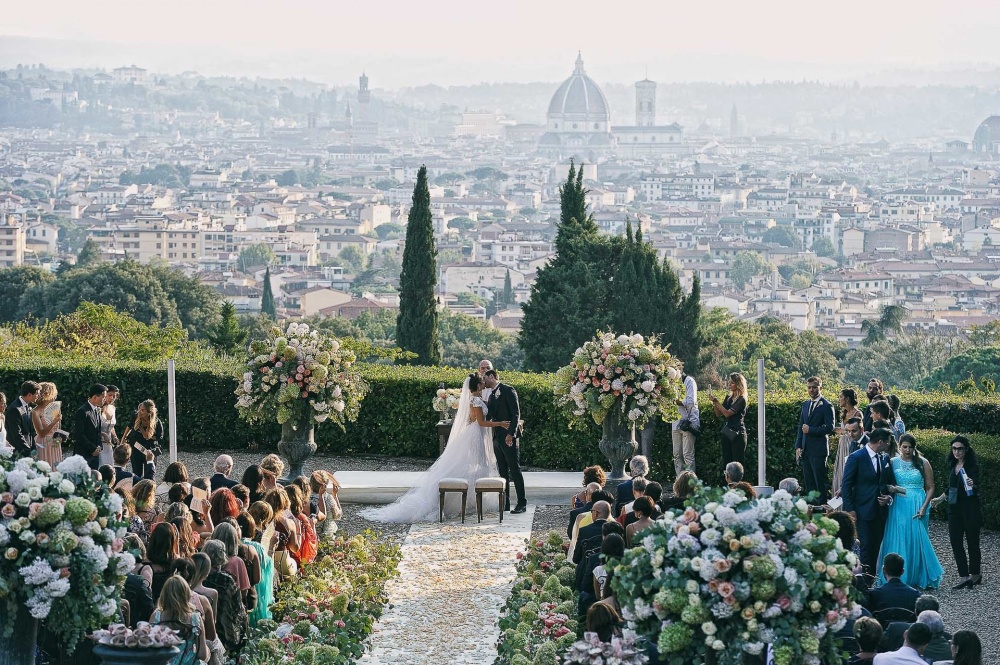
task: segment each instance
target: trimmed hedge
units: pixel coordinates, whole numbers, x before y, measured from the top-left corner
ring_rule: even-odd
[[[452,368],[361,364],[361,372],[371,387],[356,423],[348,423],[345,433],[333,426],[317,427],[316,440],[320,448],[340,454],[380,454],[396,456],[435,457],[439,446],[435,427],[439,415],[430,406],[437,385],[459,386],[467,372]],[[177,388],[179,445],[186,449],[274,448],[281,434],[278,425],[250,425],[237,416],[234,393],[239,363],[220,359],[214,367],[178,362]],[[24,380],[50,380],[57,384],[67,417],[85,400],[88,388],[95,380],[121,387],[120,420],[124,424],[135,405],[147,398],[155,399],[166,422],[166,370],[159,365],[86,359],[59,362],[47,359],[21,359],[15,364],[0,364],[0,387],[12,399]],[[502,379],[517,389],[526,426],[521,458],[526,465],[554,469],[579,469],[588,464],[605,462],[596,447],[602,432],[595,424],[584,430],[570,430],[566,420],[553,405],[551,374],[503,373]],[[903,403],[903,417],[910,429],[983,434],[975,439],[985,461],[1000,453],[996,432],[1000,432],[1000,400],[995,396],[966,397],[943,393],[898,392]],[[805,394],[769,392],[766,408],[769,481],[774,484],[783,477],[800,475],[792,451],[799,412]],[[720,419],[714,415],[709,400],[700,400],[703,430],[696,453],[698,475],[711,482],[721,479]],[[670,424],[660,423],[654,440],[653,477],[673,478]],[[755,393],[751,393],[747,421],[748,436],[747,475],[756,480],[757,405]],[[929,456],[936,467],[946,452]],[[826,395],[837,395],[837,388],[826,387]],[[930,445],[937,451],[937,437]]]

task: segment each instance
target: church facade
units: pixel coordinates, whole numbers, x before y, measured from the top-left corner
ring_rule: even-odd
[[[559,160],[574,157],[593,163],[601,159],[616,155],[628,159],[667,155],[679,151],[684,129],[678,124],[656,125],[656,83],[647,79],[636,83],[636,121],[634,125],[612,126],[610,108],[602,90],[585,72],[582,56],[578,54],[573,74],[560,85],[553,96],[547,112],[546,131],[539,140],[539,153]]]

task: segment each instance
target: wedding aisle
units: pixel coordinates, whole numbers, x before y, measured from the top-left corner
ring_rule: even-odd
[[[495,645],[499,636],[498,617],[513,585],[518,551],[524,554],[533,523],[534,506],[529,505],[527,512],[519,515],[505,514],[502,526],[494,515],[477,525],[474,515],[464,524],[451,522],[415,524],[411,527],[402,547],[403,557],[399,567],[400,576],[388,584],[389,606],[377,624],[371,639],[372,650],[359,661],[365,665],[420,665],[434,663],[477,665],[492,663],[496,656]]]

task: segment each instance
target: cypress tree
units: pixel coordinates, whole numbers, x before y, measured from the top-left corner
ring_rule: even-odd
[[[515,300],[512,288],[511,278],[509,268],[505,273],[505,278],[501,302],[504,307],[508,307],[514,304]]]
[[[241,350],[246,343],[249,332],[241,327],[237,318],[235,305],[230,301],[225,301],[220,308],[221,320],[206,336],[209,343],[219,352],[229,355],[234,355]]]
[[[276,306],[271,284],[270,273],[269,267],[267,267],[265,272],[262,298],[261,303],[261,312],[273,320],[277,320],[276,310]]]
[[[437,278],[436,253],[426,167],[422,166],[419,171],[407,223],[406,239],[400,279],[400,309],[397,319],[396,343],[400,348],[418,354],[415,363],[427,365],[439,365],[441,361],[441,351],[438,344],[437,327],[438,315],[435,294]]]

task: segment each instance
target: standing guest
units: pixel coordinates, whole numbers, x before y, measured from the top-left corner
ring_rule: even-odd
[[[282,476],[285,467],[284,463],[278,455],[272,453],[265,456],[261,462],[260,467],[271,474],[269,477],[265,475],[265,489],[272,489],[275,487],[276,479]]]
[[[99,456],[101,464],[113,464],[113,449],[118,445],[119,441],[116,431],[116,408],[115,403],[120,394],[117,386],[108,385],[104,401],[101,408],[101,429],[102,449]]]
[[[625,535],[626,545],[631,547],[635,541],[636,535],[653,525],[653,521],[651,517],[653,513],[654,507],[652,500],[647,497],[643,496],[636,499],[634,503],[634,510],[637,520],[626,528]]]
[[[744,465],[747,442],[747,432],[744,420],[748,403],[748,392],[746,379],[741,373],[731,373],[728,378],[729,393],[721,403],[709,387],[709,398],[712,402],[714,411],[717,415],[725,419],[725,424],[721,436],[723,465],[736,461]]]
[[[238,585],[231,575],[223,570],[229,560],[225,546],[222,542],[213,539],[206,542],[203,551],[208,557],[211,564],[211,571],[204,582],[204,586],[218,592],[216,628],[226,650],[230,654],[238,653],[243,647],[249,629],[247,615]]]
[[[904,488],[905,492],[897,492],[893,504],[889,507],[887,523],[882,543],[880,558],[891,552],[899,553],[907,563],[906,573],[901,580],[909,586],[920,588],[937,588],[943,575],[943,570],[937,558],[929,536],[929,504],[933,496],[934,486],[933,473],[929,461],[922,457],[917,449],[915,437],[905,433],[900,442],[900,454],[891,460],[893,475],[898,486]],[[880,578],[884,583],[885,579],[883,574]]]
[[[36,453],[34,441],[35,433],[30,413],[32,405],[36,402],[40,388],[39,384],[33,381],[26,381],[21,386],[18,399],[6,406],[4,415],[7,444],[13,449],[15,458],[28,457]]]
[[[263,501],[259,501],[252,504],[248,510],[249,516],[253,518],[256,526],[256,531],[253,539],[261,544],[268,556],[273,556],[274,550],[276,543],[274,525],[274,513],[270,505]]]
[[[860,543],[861,559],[867,575],[875,575],[886,521],[886,508],[892,501],[887,485],[895,484],[892,468],[884,454],[893,436],[888,429],[880,428],[872,432],[869,443],[865,447],[849,456],[846,462],[842,487],[843,508],[855,521]]]
[[[934,506],[947,499],[950,541],[961,581],[954,589],[970,588],[982,583],[981,564],[980,530],[982,526],[982,509],[979,492],[976,483],[981,476],[975,452],[966,436],[956,435],[952,440],[949,454],[947,458],[950,467],[948,491],[933,501]],[[966,541],[968,545],[968,556],[966,552]]]
[[[484,380],[487,372],[494,369],[493,363],[487,359],[480,360],[478,367],[478,374],[481,380]],[[484,402],[488,401],[490,393],[492,392],[492,388],[485,387],[485,383],[483,383],[484,386],[481,394],[481,398]]]
[[[848,424],[851,420],[857,420],[857,429],[863,431],[861,426],[862,412],[857,407],[857,392],[851,388],[841,390],[839,401],[841,426],[834,428],[834,433],[839,435],[838,444],[834,467],[832,489],[835,496],[839,496],[842,481],[844,465],[848,456],[858,448],[852,447],[855,441],[852,431]]]
[[[894,433],[898,441],[906,431],[905,425],[900,415],[901,402],[898,396],[894,394],[890,394],[886,398],[887,403],[891,410],[891,416]]]
[[[806,496],[818,505],[824,505],[828,499],[827,468],[829,453],[828,435],[833,432],[836,420],[833,405],[821,395],[822,380],[814,376],[807,380],[808,399],[802,404],[795,442],[795,455],[802,468]],[[811,496],[814,491],[820,495],[815,499]]]
[[[210,480],[211,491],[214,492],[221,487],[231,488],[239,483],[229,477],[233,470],[234,463],[232,457],[226,454],[217,457],[214,464],[214,474]]]
[[[575,509],[582,508],[589,500],[589,495],[593,491],[590,487],[591,484],[598,484],[597,490],[603,488],[606,482],[606,473],[600,465],[593,465],[585,468],[583,472],[583,483],[584,489],[580,492],[574,495],[571,500],[571,509]]]
[[[700,414],[697,402],[697,383],[693,377],[685,373],[682,377],[685,393],[684,398],[675,400],[678,407],[679,417],[672,425],[673,460],[675,471],[675,477],[685,470],[695,471],[695,450],[696,438],[701,429]],[[649,457],[652,452],[650,445],[650,450],[643,449],[643,454]]]
[[[248,488],[250,505],[263,500],[266,490],[264,486],[264,475],[260,466],[253,463],[247,467],[242,476],[241,483]]]
[[[138,405],[133,425],[124,431],[123,440],[131,447],[131,461],[133,473],[141,474],[147,458],[145,451],[151,451],[155,456],[162,453],[160,445],[164,435],[163,423],[158,419],[156,406],[154,400],[145,400]]]
[[[183,642],[178,646],[180,653],[171,660],[171,665],[193,665],[197,662],[206,662],[210,656],[206,640],[205,629],[202,616],[192,605],[191,588],[181,575],[174,575],[165,583],[150,623],[156,625],[161,624],[177,631]]]
[[[979,637],[975,632],[967,630],[960,630],[953,635],[951,641],[951,646],[952,660],[946,660],[936,661],[933,665],[983,665],[982,654],[982,645]]]
[[[323,516],[316,524],[317,539],[322,540],[330,537],[338,531],[337,520],[342,517],[342,511],[339,501],[338,494],[340,487],[338,482],[332,474],[324,470],[317,470],[311,474],[309,483],[313,498],[310,500],[316,503],[318,513]]]
[[[243,544],[254,549],[258,557],[260,569],[259,579],[255,586],[257,594],[256,605],[250,610],[249,621],[251,626],[256,626],[260,620],[269,620],[273,617],[268,607],[273,603],[274,574],[273,561],[271,557],[257,539],[257,525],[249,513],[245,512],[239,515],[237,521],[241,531]]]
[[[931,639],[931,631],[925,624],[913,623],[904,635],[904,646],[897,651],[877,654],[873,660],[873,665],[926,665],[927,661],[922,657]]]
[[[101,384],[94,384],[89,391],[88,401],[76,412],[73,435],[74,443],[74,453],[83,457],[91,468],[97,470],[100,466],[100,453],[103,447],[101,434],[103,426],[102,408],[104,404],[107,388]]]
[[[621,507],[634,499],[633,483],[636,478],[645,478],[649,471],[649,465],[648,458],[642,455],[635,455],[629,462],[629,472],[630,478],[617,486],[613,510],[613,515],[620,514]]]
[[[882,381],[873,377],[870,380],[866,388],[866,393],[869,403],[863,410],[862,414],[864,430],[869,433],[873,431],[873,419],[871,411],[871,403],[879,399],[883,399],[883,393],[884,387]]]
[[[61,412],[57,412],[50,421],[45,412],[47,407],[55,401],[58,395],[57,389],[54,383],[48,382],[41,382],[35,403],[30,416],[35,435],[35,444],[39,459],[48,463],[53,469],[62,461],[63,457],[61,441],[54,435],[55,431],[61,428]]]

